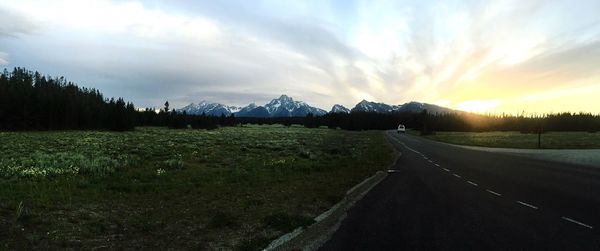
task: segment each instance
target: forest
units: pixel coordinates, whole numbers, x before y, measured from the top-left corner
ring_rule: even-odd
[[[96,89],[83,88],[61,77],[51,77],[22,68],[14,68],[11,72],[6,69],[0,75],[0,130],[7,131],[56,130],[100,130],[123,131],[133,130],[137,126],[164,126],[175,129],[189,128],[200,129],[214,129],[220,127],[248,124],[282,124],[288,126],[298,124],[310,128],[325,126],[329,128],[339,128],[347,130],[382,130],[393,129],[402,124],[409,128],[420,130],[426,134],[439,131],[518,131],[526,133],[531,132],[558,131],[582,131],[595,132],[600,130],[600,115],[588,113],[561,113],[533,116],[517,115],[486,115],[463,112],[436,114],[429,113],[425,110],[420,113],[392,113],[386,114],[362,112],[346,114],[342,113],[330,113],[323,116],[314,116],[310,114],[305,117],[277,118],[259,118],[227,116],[190,115],[177,112],[169,107],[168,100],[159,112],[150,108],[140,110],[135,108],[133,103],[127,102],[122,98],[106,98]]]
[[[21,130],[52,130],[85,129],[123,131],[133,129],[137,114],[132,103],[126,103],[122,98],[116,99],[105,99],[97,89],[80,88],[74,83],[68,81],[63,77],[50,77],[21,68],[15,68],[11,73],[5,68],[0,77],[0,130],[16,131]]]

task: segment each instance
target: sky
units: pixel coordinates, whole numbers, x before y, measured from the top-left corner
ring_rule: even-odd
[[[297,0],[142,1],[74,0],[33,1],[27,0],[2,0],[0,4],[0,68],[23,67],[53,76],[63,76],[81,86],[97,88],[108,97],[123,97],[141,107],[161,107],[167,99],[173,108],[204,100],[240,106],[255,102],[260,105],[283,94],[327,110],[336,103],[351,107],[363,99],[391,104],[419,101],[479,113],[503,113],[600,112],[600,1],[568,0],[439,1]]]

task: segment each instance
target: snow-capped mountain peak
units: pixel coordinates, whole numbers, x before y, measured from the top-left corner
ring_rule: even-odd
[[[354,112],[368,112],[387,113],[392,112],[393,110],[392,106],[382,103],[371,102],[366,100],[363,100],[357,104],[351,111]]]
[[[290,97],[286,95],[281,95],[280,97],[272,100],[263,106],[258,106],[254,103],[252,103],[247,106],[243,107],[227,106],[222,104],[203,101],[197,104],[192,103],[176,111],[181,112],[185,112],[188,114],[194,114],[199,115],[203,113],[207,115],[219,116],[222,114],[228,116],[232,114],[241,117],[302,117],[310,113],[318,116],[326,114],[327,112],[319,108],[313,107],[302,101],[295,101]]]
[[[228,106],[218,103],[211,103],[204,100],[196,104],[192,103],[176,111],[181,112],[186,112],[186,114],[192,114],[199,115],[203,114],[215,116],[219,116],[223,115],[228,116],[232,114],[238,117],[303,117],[310,113],[314,115],[319,116],[326,114],[326,111],[309,105],[302,101],[296,101],[292,98],[286,95],[282,95],[278,98],[274,99],[262,106],[252,103],[244,107]],[[426,109],[431,113],[450,113],[459,112],[447,108],[425,103],[414,102],[410,102],[400,105],[391,105],[363,100],[350,110],[343,106],[337,104],[332,107],[330,113],[370,112],[379,113],[402,113],[407,112],[412,113],[421,112]]]
[[[269,113],[272,113],[278,111],[282,106],[284,110],[291,111],[294,109],[298,107],[297,101],[295,101],[290,97],[286,95],[281,95],[279,98],[271,100],[268,104],[265,105],[265,107]]]
[[[240,110],[240,108],[235,106],[228,106],[218,103],[209,103],[203,100],[197,104],[192,103],[176,111],[180,112],[184,112],[187,114],[201,115],[202,114],[215,116],[219,116],[224,115],[228,116]]]
[[[350,110],[342,105],[336,104],[331,108],[330,113],[350,113]]]
[[[415,102],[414,101],[410,102],[400,105],[390,105],[383,103],[379,103],[362,100],[350,111],[355,112],[364,112],[387,113],[417,113],[426,110],[431,113],[454,113],[458,111],[443,107],[431,104]]]
[[[311,113],[315,115],[322,115],[326,113],[324,110],[317,108],[311,106],[304,102],[300,101],[295,101],[290,97],[286,95],[281,95],[279,98],[271,100],[269,103],[264,106],[272,118],[273,117],[285,117],[306,116],[306,114]]]

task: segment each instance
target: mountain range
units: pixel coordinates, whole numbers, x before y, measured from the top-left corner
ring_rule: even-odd
[[[229,106],[218,103],[211,103],[204,101],[197,104],[193,103],[175,111],[182,113],[197,115],[206,114],[204,115],[220,116],[222,115],[229,116],[233,114],[237,117],[303,117],[310,113],[314,115],[319,116],[327,114],[328,112],[322,109],[308,105],[307,103],[300,101],[296,101],[286,95],[281,95],[280,97],[272,100],[268,103],[261,106],[252,103],[244,107]],[[371,112],[382,113],[405,112],[420,112],[426,109],[432,113],[454,113],[459,111],[431,104],[415,102],[411,102],[400,105],[390,105],[383,103],[374,102],[363,100],[350,109],[338,104],[332,107],[329,113]]]

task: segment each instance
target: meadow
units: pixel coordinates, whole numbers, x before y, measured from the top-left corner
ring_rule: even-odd
[[[41,132],[0,132],[0,249],[75,249],[98,250],[133,249],[257,250],[263,248],[273,239],[299,226],[311,224],[313,218],[339,201],[348,189],[392,161],[393,153],[380,131],[355,132],[322,128],[308,129],[302,127],[266,126],[240,126],[206,130],[173,130],[147,127],[128,132],[80,131]]]
[[[501,132],[498,131],[494,132],[437,132],[433,135],[427,135],[426,138],[447,143],[463,145],[491,147],[508,148],[534,149],[538,147],[538,135],[534,133],[522,133],[513,131]],[[541,135],[541,147],[545,149],[595,149],[600,148],[600,133],[582,132],[546,132]],[[411,130],[409,133],[419,135],[418,131]]]

